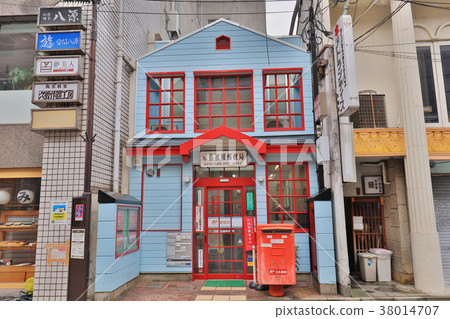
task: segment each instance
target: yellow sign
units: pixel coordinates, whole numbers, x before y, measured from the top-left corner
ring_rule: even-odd
[[[34,130],[68,129],[77,130],[79,129],[78,124],[78,108],[71,108],[67,109],[32,109],[32,120],[31,129]]]

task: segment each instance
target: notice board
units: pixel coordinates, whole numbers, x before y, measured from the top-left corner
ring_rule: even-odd
[[[167,253],[166,266],[191,266],[192,262],[192,240],[190,232],[167,232]]]

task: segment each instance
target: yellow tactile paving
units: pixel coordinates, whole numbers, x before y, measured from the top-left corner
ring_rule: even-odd
[[[228,301],[230,300],[230,296],[224,295],[214,295],[212,299],[212,301]]]
[[[232,287],[216,287],[216,290],[227,291],[231,290]]]
[[[201,290],[216,290],[216,287],[202,287]]]
[[[231,290],[240,291],[245,291],[246,289],[246,287],[231,287]]]
[[[196,301],[210,301],[212,300],[214,296],[212,295],[198,295],[195,300]]]
[[[232,301],[245,301],[246,299],[246,295],[231,295],[229,300]]]

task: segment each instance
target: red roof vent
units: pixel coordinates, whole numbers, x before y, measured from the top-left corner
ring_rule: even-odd
[[[216,38],[216,50],[230,50],[231,48],[231,43],[230,38],[224,35],[223,35]]]

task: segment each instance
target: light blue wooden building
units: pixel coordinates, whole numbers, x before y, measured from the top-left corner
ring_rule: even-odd
[[[280,40],[254,31],[227,20],[221,19],[177,40],[163,45],[137,61],[135,136],[126,148],[130,166],[130,195],[142,202],[138,211],[115,204],[99,205],[96,292],[111,291],[142,273],[191,273],[193,279],[252,279],[253,268],[252,249],[252,234],[248,232],[248,224],[293,224],[300,273],[312,276],[319,285],[336,286],[331,205],[317,204],[315,215],[310,214],[306,200],[318,191],[315,157],[312,87],[310,70],[311,56],[299,47],[300,38],[290,37]],[[317,238],[310,239],[310,225],[315,225]]]

